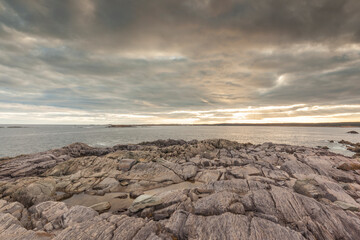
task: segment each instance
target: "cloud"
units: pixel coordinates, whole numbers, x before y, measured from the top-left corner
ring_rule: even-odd
[[[301,104],[308,106],[335,106],[325,111],[316,111],[321,116],[332,116],[336,121],[340,118],[333,114],[353,114],[356,120],[359,108],[346,113],[339,106],[359,104],[360,34],[360,3],[355,0],[308,0],[304,1],[266,0],[253,1],[247,0],[191,0],[179,1],[175,0],[135,1],[126,0],[108,1],[82,0],[75,1],[35,0],[0,0],[0,104],[54,107],[64,114],[83,111],[83,115],[68,116],[66,121],[103,123],[109,120],[110,114],[119,114],[127,123],[146,121],[135,115],[154,116],[150,121],[200,122],[243,121],[270,121],[276,117],[295,117],[294,121],[302,116],[309,118],[313,111],[299,111],[295,114],[275,111],[265,114],[263,110],[250,113],[241,111],[236,113],[222,112],[217,110],[256,108],[271,106],[289,106]],[[3,122],[24,120],[61,122],[61,114],[50,117],[44,112],[36,116],[28,112],[20,119],[21,110],[1,112]],[[350,115],[345,120],[352,120]]]
[[[2,103],[0,106],[0,123],[24,123],[37,124],[41,123],[64,124],[71,124],[75,122],[81,124],[148,124],[158,123],[169,124],[186,124],[223,123],[264,123],[273,122],[277,123],[288,122],[323,122],[356,121],[360,121],[360,105],[328,105],[318,106],[302,104],[281,106],[252,107],[233,109],[213,109],[198,111],[149,112],[147,111],[130,114],[116,113],[107,112],[96,110],[76,110],[71,108],[24,104]]]

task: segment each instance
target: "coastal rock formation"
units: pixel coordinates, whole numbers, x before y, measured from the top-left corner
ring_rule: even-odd
[[[342,140],[340,141],[339,142],[339,143],[345,145],[347,147],[347,151],[348,150],[355,153],[353,157],[355,157],[356,159],[356,157],[360,158],[360,143],[353,143],[348,141]]]
[[[48,169],[53,167],[60,163],[69,159],[84,156],[98,156],[106,154],[113,150],[105,148],[93,148],[85,144],[81,143],[75,143],[68,146],[62,148],[34,154],[27,155],[23,155],[13,158],[2,158],[1,161],[0,178],[13,178],[22,177],[37,176],[41,174]]]
[[[266,143],[260,145],[246,144],[216,139],[202,141],[162,140],[132,145],[118,145],[111,148],[92,148],[83,144],[75,144],[56,150],[2,160],[0,164],[0,239],[312,239],[358,239],[360,232],[360,164],[357,159],[336,154],[324,149]],[[21,163],[26,167],[21,172]]]

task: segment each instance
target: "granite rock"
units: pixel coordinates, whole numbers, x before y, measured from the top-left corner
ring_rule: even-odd
[[[198,141],[166,140],[127,145],[117,145],[111,148],[92,148],[86,145],[77,143],[64,148],[37,154],[25,155],[0,161],[0,239],[269,239],[305,239],[316,240],[358,239],[360,231],[360,174],[358,160],[333,153],[325,149],[266,143],[257,145],[240,143],[219,139]],[[60,195],[84,197],[84,206],[74,205],[67,205],[63,202],[55,201]],[[109,207],[119,207],[118,211],[110,212]],[[92,197],[102,200],[93,205]],[[112,194],[121,194],[119,198],[114,198]]]

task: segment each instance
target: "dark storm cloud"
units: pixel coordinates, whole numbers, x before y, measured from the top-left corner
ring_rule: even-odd
[[[139,0],[134,1],[128,0],[97,1],[91,0],[83,0],[75,1],[7,0],[2,3],[4,10],[1,18],[2,22],[7,26],[29,34],[91,44],[99,44],[98,48],[116,47],[118,49],[127,49],[132,47],[155,48],[153,47],[169,48],[198,47],[202,45],[215,47],[223,44],[214,42],[221,39],[227,44],[239,42],[246,42],[246,38],[261,44],[271,41],[280,42],[323,41],[327,42],[344,40],[358,42],[360,18],[358,13],[360,9],[360,3],[355,0],[315,0],[311,1],[283,0],[261,0],[257,1],[243,0],[233,1],[229,0],[221,1],[201,0],[195,1],[159,0],[155,1]],[[200,45],[189,40],[204,40]]]
[[[63,1],[37,0],[0,0],[0,103],[17,105],[20,110],[26,105],[52,107],[71,111],[86,111],[77,116],[94,116],[94,121],[103,121],[107,114],[149,114],[155,118],[184,119],[196,118],[200,121],[233,120],[233,113],[185,114],[167,114],[178,110],[195,111],[235,108],[305,104],[309,106],[355,104],[359,103],[360,82],[359,78],[360,60],[360,2],[356,0],[224,0],[183,0],[117,0],[102,1],[92,0]],[[290,116],[279,112],[266,113],[259,109],[263,116],[252,112],[254,119],[262,119],[266,116]],[[342,112],[331,108],[327,111],[318,113],[329,115]],[[301,111],[290,114],[291,116],[310,115]]]

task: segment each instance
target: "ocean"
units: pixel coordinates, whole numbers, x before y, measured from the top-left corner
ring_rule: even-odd
[[[285,127],[263,126],[157,126],[141,127],[119,128],[107,128],[106,126],[94,125],[15,125],[22,128],[7,128],[14,125],[0,125],[0,157],[20,155],[44,151],[65,146],[75,142],[82,142],[92,146],[102,147],[120,144],[138,143],[145,141],[151,141],[159,139],[171,139],[198,140],[216,138],[220,138],[237,141],[243,143],[249,143],[257,144],[268,142],[296,145],[315,147],[320,146],[325,146],[329,147],[331,151],[352,157],[353,153],[347,151],[345,147],[335,141],[345,140],[353,142],[360,142],[360,134],[348,134],[347,131],[354,130],[360,132],[360,128],[318,127]],[[333,140],[336,142],[332,143],[328,140]]]

